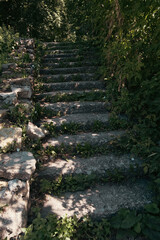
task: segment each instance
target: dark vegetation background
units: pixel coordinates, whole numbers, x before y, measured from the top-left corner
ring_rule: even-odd
[[[157,198],[160,200],[160,164],[160,0],[143,0],[139,1],[129,0],[31,0],[8,0],[0,2],[0,63],[5,61],[6,53],[11,49],[18,34],[22,37],[33,37],[45,41],[88,41],[95,45],[99,48],[101,65],[100,71],[102,77],[107,83],[107,97],[112,103],[112,113],[114,117],[119,116],[128,122],[128,138],[126,143],[126,149],[135,154],[143,156],[146,160],[144,167],[144,171],[154,180],[157,185]]]

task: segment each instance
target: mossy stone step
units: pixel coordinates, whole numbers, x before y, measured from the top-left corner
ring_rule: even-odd
[[[91,157],[89,158],[79,158],[67,159],[67,161],[66,161],[62,159],[57,159],[55,162],[51,162],[44,164],[42,169],[39,173],[38,176],[41,178],[45,178],[51,180],[53,180],[60,176],[74,175],[81,174],[89,175],[94,174],[98,175],[98,177],[101,175],[107,177],[107,172],[112,173],[116,172],[117,173],[118,171],[125,174],[129,172],[131,177],[133,173],[138,174],[142,169],[141,167],[142,163],[140,160],[136,159],[133,160],[130,155],[126,155],[118,156],[111,154],[107,154],[109,155]]]
[[[70,74],[65,74],[49,75],[44,75],[40,76],[40,79],[45,82],[65,82],[72,81],[70,82],[75,81],[93,81],[97,79],[94,73],[81,73],[77,74],[74,73]]]
[[[45,74],[43,75],[48,74],[46,75],[51,74],[61,74],[74,73],[78,74],[79,73],[85,73],[83,72],[91,73],[95,72],[96,68],[93,66],[89,66],[91,67],[80,67],[64,68],[65,67],[61,68],[45,69],[40,69],[39,73],[41,74]]]
[[[148,181],[141,180],[134,182],[126,182],[122,184],[116,184],[106,183],[104,186],[98,185],[93,188],[90,188],[84,191],[80,191],[73,193],[69,192],[60,197],[48,195],[47,193],[45,196],[45,200],[43,204],[42,212],[42,216],[44,217],[49,214],[55,214],[59,217],[63,217],[67,215],[69,217],[76,215],[79,218],[89,215],[94,218],[98,219],[103,217],[107,217],[115,213],[122,208],[137,209],[142,208],[145,204],[149,204],[152,200],[152,196],[151,192],[148,187]]]
[[[81,133],[77,135],[62,135],[55,138],[48,139],[48,141],[42,145],[45,147],[45,148],[49,146],[54,146],[52,147],[61,146],[62,144],[65,146],[77,146],[78,144],[85,145],[86,143],[91,145],[92,146],[100,146],[108,144],[109,142],[113,140],[118,139],[125,134],[125,131],[111,131],[109,132],[102,132],[96,133],[92,132],[88,133]]]
[[[60,102],[49,104],[50,103],[45,103],[41,105],[43,107],[54,112],[55,113],[63,115],[69,114],[86,113],[106,113],[108,108],[110,108],[110,104],[105,102],[80,102],[76,101],[78,102]]]
[[[78,57],[80,56],[76,54],[78,53],[61,53],[57,54],[47,54],[43,57],[46,58],[67,58],[74,57]]]
[[[61,63],[65,62],[64,63],[72,61],[73,62],[78,61],[80,62],[86,59],[82,56],[81,57],[79,56],[65,57],[59,57],[55,56],[57,57],[53,57],[49,56],[51,57],[44,57],[41,59],[41,63],[49,63],[47,62],[52,63],[59,63],[57,62]]]
[[[81,113],[79,114],[70,114],[62,117],[58,117],[49,119],[45,119],[41,121],[40,125],[43,125],[47,123],[50,124],[52,123],[55,128],[57,128],[61,127],[61,125],[65,124],[69,124],[71,123],[83,125],[87,126],[87,125],[89,126],[95,123],[102,123],[107,125],[109,120],[109,113],[98,113],[100,114],[92,113]]]
[[[102,102],[102,97],[105,102],[106,96],[106,91],[104,90],[94,89],[96,90],[85,90],[81,91],[75,90],[67,90],[57,91],[41,93],[35,94],[35,99],[44,101],[44,102],[67,101],[65,100],[62,99],[69,99],[68,101],[73,101],[71,100],[72,98],[74,102],[77,98],[77,101],[82,101],[80,100],[87,101],[93,101],[93,98],[95,98],[95,100],[101,100]]]
[[[52,83],[43,83],[43,89],[47,91],[52,91],[52,90],[56,91],[67,90],[89,90],[98,89],[105,90],[105,86],[104,82],[100,81],[82,81],[78,82],[68,82]]]
[[[89,67],[98,65],[99,64],[95,61],[96,62],[78,61],[80,62],[76,61],[78,62],[74,61],[76,62],[70,62],[62,63],[58,62],[52,63],[43,63],[42,67],[45,69],[48,68],[48,69],[55,68],[72,67],[84,66],[88,66]]]

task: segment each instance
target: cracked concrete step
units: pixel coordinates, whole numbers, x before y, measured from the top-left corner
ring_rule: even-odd
[[[95,74],[93,73],[83,73],[75,74],[71,73],[73,74],[65,74],[49,75],[43,75],[39,77],[46,82],[59,82],[76,81],[91,81],[96,80]]]
[[[75,101],[77,102],[60,102],[49,104],[50,103],[45,103],[40,106],[47,108],[46,109],[52,110],[54,114],[56,114],[55,113],[63,115],[69,114],[86,113],[106,113],[108,108],[110,108],[110,104],[105,102],[81,102]]]
[[[61,125],[65,124],[76,123],[74,124],[79,124],[87,126],[87,125],[89,126],[95,123],[95,122],[99,122],[107,125],[109,120],[109,113],[101,113],[97,114],[93,113],[84,113],[82,114],[72,114],[60,117],[53,118],[49,119],[45,119],[41,121],[40,125],[44,125],[46,123],[50,124],[51,123],[57,128],[61,127]]]
[[[78,95],[79,97],[83,97],[83,95],[85,99],[85,97],[88,93],[93,94],[99,94],[101,97],[103,94],[104,101],[106,97],[105,96],[105,92],[107,91],[103,90],[96,89],[94,90],[85,90],[81,91],[73,90],[64,90],[60,91],[48,92],[43,93],[35,94],[36,99],[43,100],[47,101],[48,98],[48,101],[53,100],[58,96],[71,96]]]
[[[148,187],[148,182],[143,180],[134,182],[126,182],[123,184],[116,184],[106,183],[104,186],[98,185],[91,189],[88,189],[84,191],[80,191],[73,193],[69,192],[60,197],[45,195],[45,199],[42,210],[42,216],[44,217],[49,214],[55,214],[59,217],[63,217],[67,214],[68,217],[76,215],[79,219],[84,216],[89,215],[94,218],[99,219],[97,218],[107,217],[115,213],[122,208],[136,209],[140,209],[145,205],[151,203],[152,199],[152,194]]]
[[[62,143],[65,146],[77,146],[75,145],[80,144],[82,145],[86,143],[87,143],[93,146],[101,146],[106,144],[115,139],[119,139],[121,136],[125,134],[125,131],[110,131],[110,132],[88,133],[81,133],[77,135],[62,135],[55,138],[48,139],[48,141],[42,145],[45,147],[50,146],[56,147],[54,146],[61,146]]]
[[[43,86],[44,90],[50,91],[55,90],[53,91],[70,90],[85,90],[100,89],[105,90],[105,86],[104,82],[100,81],[83,81],[79,82],[68,82],[52,83],[43,83]]]
[[[62,176],[71,175],[84,174],[86,175],[95,174],[99,176],[107,176],[107,171],[112,172],[116,170],[120,171],[124,173],[128,173],[130,170],[132,165],[132,172],[129,173],[131,178],[133,171],[137,174],[141,171],[142,171],[142,166],[141,168],[142,163],[140,160],[131,158],[130,155],[127,155],[117,156],[113,154],[109,154],[104,156],[99,156],[87,158],[79,158],[69,159],[66,161],[62,159],[58,159],[54,162],[50,162],[44,165],[43,166],[42,170],[39,172],[38,177],[53,180],[59,176],[64,175]]]
[[[39,72],[41,74],[47,74],[45,75],[52,74],[61,74],[74,73],[78,74],[79,73],[86,73],[84,72],[90,73],[95,72],[96,68],[93,66],[89,66],[91,67],[79,67],[65,68],[61,68],[45,69],[40,69]]]

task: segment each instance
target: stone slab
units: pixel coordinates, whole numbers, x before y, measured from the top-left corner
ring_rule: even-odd
[[[124,172],[127,172],[130,168],[131,166],[136,169],[137,169],[137,165],[140,169],[141,162],[137,159],[135,159],[128,155],[117,156],[112,154],[110,154],[103,156],[99,156],[87,158],[79,158],[69,159],[66,161],[62,159],[59,159],[54,162],[50,162],[44,165],[42,170],[39,173],[39,177],[41,178],[54,179],[61,175],[67,175],[74,174],[72,175],[81,174],[91,175],[89,174],[105,175],[107,171],[120,170]]]
[[[13,85],[15,86],[11,86],[12,91],[16,93],[19,100],[20,99],[30,99],[32,95],[32,90],[30,86],[17,86]]]
[[[28,202],[29,198],[29,192],[30,190],[28,181],[26,182],[16,179],[13,180],[8,182],[8,186],[1,191],[0,192],[0,204],[3,208],[0,215],[0,239],[6,239],[4,238],[11,239],[12,237],[16,237],[22,232],[22,228],[25,228],[27,223]]]
[[[8,154],[1,154],[0,157],[0,177],[2,178],[9,179],[13,179],[17,178],[23,180],[29,180],[34,172],[36,168],[36,161],[32,153],[28,152],[14,152],[16,153]]]
[[[106,144],[110,141],[120,137],[123,135],[124,135],[125,131],[111,131],[109,132],[89,133],[83,133],[76,135],[63,135],[59,136],[56,138],[52,138],[47,141],[48,142],[44,144],[44,147],[47,147],[48,145],[55,146],[59,146],[62,144],[70,146],[74,146],[78,144],[83,144],[88,143],[94,146],[94,145],[99,146]]]
[[[103,82],[97,81],[81,81],[79,82],[69,82],[53,83],[49,83],[43,84],[44,88],[45,88],[57,91],[60,90],[60,91],[63,90],[85,90],[100,89],[105,90],[105,84]]]
[[[42,106],[52,110],[55,112],[60,113],[64,115],[70,114],[85,113],[106,113],[108,108],[111,106],[108,103],[104,102],[80,102],[76,101],[74,102],[60,102],[51,104],[47,103],[44,103]]]
[[[93,113],[85,113],[81,114],[72,114],[60,117],[48,119],[44,119],[41,123],[41,125],[44,125],[46,123],[50,124],[51,122],[55,127],[59,127],[63,124],[68,124],[72,123],[84,125],[89,125],[94,123],[95,122],[100,122],[106,124],[108,124],[109,118],[109,113],[101,113],[97,114]]]
[[[141,181],[135,183],[115,184],[106,184],[103,186],[97,186],[92,189],[90,189],[73,193],[69,192],[60,197],[51,196],[46,194],[46,199],[43,206],[42,212],[42,216],[46,216],[50,213],[55,214],[59,217],[64,217],[66,214],[68,217],[76,215],[79,219],[80,218],[86,215],[90,215],[95,218],[107,217],[115,213],[122,208],[138,209],[151,202],[152,198],[152,195],[148,188],[147,182]]]
[[[0,129],[0,148],[2,148],[2,149],[7,147],[13,144],[17,144],[15,145],[20,148],[21,147],[22,137],[22,129],[20,128],[4,128]]]

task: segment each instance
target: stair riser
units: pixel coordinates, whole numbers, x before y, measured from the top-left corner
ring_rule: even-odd
[[[43,75],[47,75],[51,74],[55,75],[53,74],[63,74],[78,73],[76,74],[82,73],[86,73],[84,72],[89,73],[93,73],[95,70],[95,68],[91,68],[87,67],[89,68],[70,68],[66,69],[68,68],[62,69],[64,68],[58,69],[50,69],[52,70],[44,69],[40,69],[39,73]]]
[[[42,82],[50,83],[53,82],[53,83],[56,82],[54,83],[63,82],[67,82],[72,81],[70,82],[74,81],[72,82],[79,81],[93,81],[97,79],[95,76],[96,75],[91,73],[89,74],[85,73],[87,74],[78,74],[78,76],[75,74],[67,75],[69,76],[63,75],[56,75],[58,76],[54,75],[46,76],[41,76]]]
[[[100,89],[105,90],[105,86],[104,84],[100,82],[94,83],[95,82],[90,82],[90,84],[86,83],[88,84],[77,84],[73,82],[74,83],[64,84],[57,84],[53,85],[55,84],[48,86],[49,85],[44,85],[43,87],[44,91],[50,92],[53,91],[72,90],[87,90]]]
[[[105,105],[97,106],[98,107],[87,105],[89,106],[83,106],[75,107],[77,106],[70,107],[70,106],[67,108],[63,107],[59,107],[59,108],[48,106],[44,108],[49,109],[55,111],[53,112],[61,115],[71,114],[82,113],[106,113],[107,111],[107,104],[103,104]],[[109,110],[109,105],[108,108]]]

